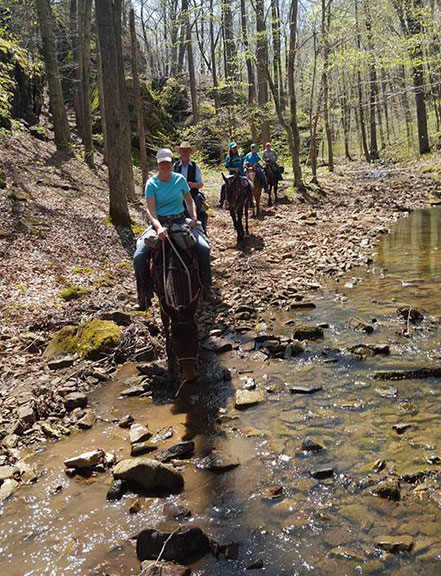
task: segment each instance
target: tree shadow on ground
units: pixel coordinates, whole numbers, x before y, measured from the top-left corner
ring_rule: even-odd
[[[115,230],[120,238],[121,244],[126,252],[128,256],[133,257],[134,252],[136,248],[136,242],[137,240],[135,235],[131,228],[120,226],[115,226]]]

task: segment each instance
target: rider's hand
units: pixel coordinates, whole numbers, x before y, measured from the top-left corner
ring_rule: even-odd
[[[193,218],[191,219],[189,224],[190,228],[195,228],[197,224],[197,219],[195,218]]]
[[[165,241],[167,234],[165,229],[162,226],[158,228],[157,231],[158,236],[161,241]]]

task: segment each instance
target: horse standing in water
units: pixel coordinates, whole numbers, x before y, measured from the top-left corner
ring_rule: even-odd
[[[226,200],[226,207],[229,209],[233,224],[237,232],[237,243],[241,242],[244,238],[245,234],[249,235],[248,222],[248,211],[250,206],[254,208],[252,190],[251,184],[244,185],[241,177],[237,174],[227,179],[222,173],[224,184],[221,193],[221,207]],[[242,221],[244,210],[245,212],[245,232]]]
[[[274,170],[270,163],[266,163],[265,168],[265,173],[268,185],[268,206],[272,206],[271,192],[274,191],[274,204],[277,203],[278,198],[277,197],[278,187],[280,179],[280,174]]]
[[[167,238],[162,244],[159,250],[155,251],[153,276],[154,290],[160,300],[161,317],[164,328],[169,371],[172,377],[176,376],[178,365],[182,374],[184,381],[194,381],[197,377],[197,366],[199,347],[197,325],[195,319],[195,315],[201,292],[201,283],[199,275],[197,258],[192,249],[182,250],[174,242],[172,233],[168,233]]]
[[[254,167],[250,167],[246,169],[247,176],[250,181],[252,185],[252,194],[256,205],[256,209],[254,211],[254,204],[253,207],[253,215],[258,216],[260,212],[260,204],[261,200],[262,186]]]

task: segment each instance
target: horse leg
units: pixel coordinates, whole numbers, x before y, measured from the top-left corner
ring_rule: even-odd
[[[237,219],[236,214],[233,208],[230,208],[230,213],[233,223],[235,229],[237,233],[237,242],[240,242],[240,232],[238,223]]]
[[[276,204],[278,200],[277,196],[278,188],[278,184],[279,182],[277,178],[274,185],[274,203]]]
[[[242,219],[243,217],[243,201],[237,211],[237,215],[238,233],[238,241],[242,241],[244,238],[244,232]]]
[[[169,327],[169,318],[166,314],[161,312],[161,317],[164,329],[166,343],[166,347],[167,361],[169,375],[171,380],[175,379],[178,373],[178,366],[175,354],[172,348]]]
[[[246,201],[245,204],[245,226],[246,234],[249,235],[248,218],[248,210],[249,206],[248,205],[248,201]]]
[[[268,207],[271,207],[272,205],[272,199],[271,195],[273,187],[273,184],[272,179],[273,178],[269,179],[268,194]]]

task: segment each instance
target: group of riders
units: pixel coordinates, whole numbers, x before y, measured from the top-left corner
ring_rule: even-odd
[[[172,150],[165,148],[159,149],[156,156],[157,166],[157,173],[147,181],[145,191],[147,216],[151,224],[138,240],[133,260],[137,287],[139,311],[145,311],[150,307],[153,294],[153,282],[150,269],[150,264],[153,247],[149,239],[152,235],[164,243],[170,235],[170,230],[180,226],[188,228],[191,232],[197,256],[204,300],[215,302],[216,298],[212,292],[212,279],[210,259],[210,249],[207,237],[207,223],[206,198],[202,192],[203,182],[200,167],[190,157],[196,148],[185,140],[176,149],[180,159],[174,161]],[[229,145],[225,163],[231,178],[239,176],[244,181],[244,185],[251,185],[246,175],[249,170],[255,171],[262,188],[267,190],[267,183],[264,168],[260,165],[261,159],[255,144],[251,145],[249,153],[243,158],[239,153],[237,144],[233,141]],[[281,179],[282,175],[278,162],[277,152],[271,148],[271,144],[267,141],[263,155],[265,166]]]

